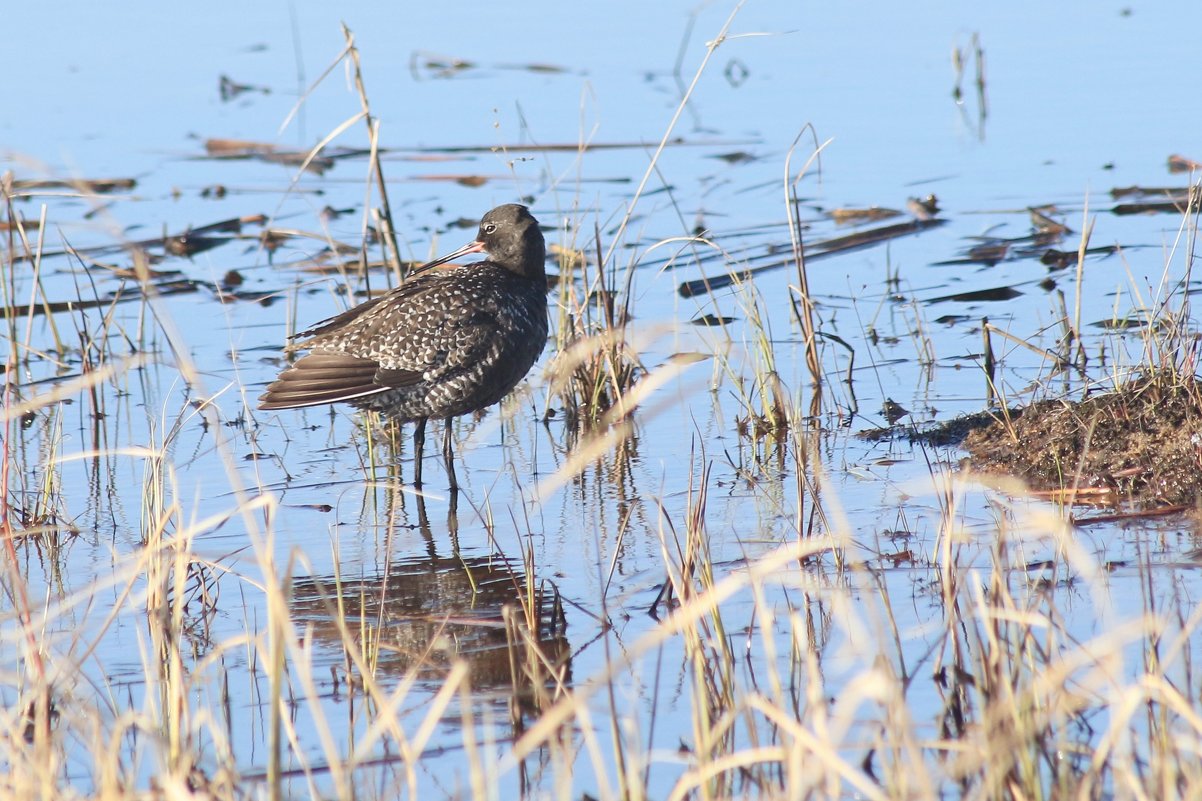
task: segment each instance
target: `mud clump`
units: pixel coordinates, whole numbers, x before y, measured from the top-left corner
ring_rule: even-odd
[[[1094,395],[1081,401],[1047,400],[1009,413],[1009,424],[1000,413],[984,426],[970,426],[960,446],[969,452],[969,465],[977,471],[1018,475],[1039,489],[1100,489],[1114,494],[1115,500],[1129,500],[1144,505],[1199,504],[1202,500],[1202,381],[1177,375],[1153,374],[1136,379],[1116,390]]]

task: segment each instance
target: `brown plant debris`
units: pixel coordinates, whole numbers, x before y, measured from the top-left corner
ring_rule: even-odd
[[[826,212],[827,216],[840,225],[867,222],[873,222],[900,216],[903,212],[893,209],[876,206],[865,208],[843,208],[833,209]]]
[[[999,415],[986,425],[970,428],[962,443],[974,470],[1018,475],[1038,488],[1107,489],[1115,500],[1127,499],[1150,505],[1196,504],[1202,501],[1202,382],[1192,377],[1182,377],[1165,370],[1139,377],[1114,391],[1097,394],[1080,401],[1046,400],[1009,414],[1009,424]]]
[[[946,220],[937,218],[885,225],[855,233],[806,244],[805,257],[809,263],[817,259],[868,247],[900,237],[920,233],[928,229],[944,224]],[[761,273],[796,264],[789,247],[783,251],[789,253],[788,257],[738,272],[713,275],[681,283],[677,289],[681,297],[693,297],[748,280]]]
[[[359,148],[323,148],[321,155],[314,155],[310,151],[280,148],[271,143],[244,140],[220,138],[207,138],[203,143],[207,158],[219,160],[254,160],[291,166],[303,166],[306,170],[320,175],[334,166],[336,160],[367,155],[370,151]]]
[[[131,178],[117,178],[113,179],[76,179],[72,180],[54,179],[13,179],[12,184],[13,191],[22,192],[33,192],[42,190],[61,189],[73,189],[77,191],[101,194],[131,190],[136,186],[136,180]]]
[[[1202,163],[1179,154],[1171,154],[1168,158],[1168,168],[1170,173],[1191,172],[1196,171],[1202,168]]]

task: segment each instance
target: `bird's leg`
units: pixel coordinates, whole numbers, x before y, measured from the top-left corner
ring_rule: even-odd
[[[415,457],[414,480],[413,485],[416,487],[422,487],[422,461],[425,437],[425,430],[427,418],[419,418],[415,423],[414,438]]]
[[[452,416],[445,419],[443,453],[451,491],[458,491],[457,479],[453,463],[452,436]]]

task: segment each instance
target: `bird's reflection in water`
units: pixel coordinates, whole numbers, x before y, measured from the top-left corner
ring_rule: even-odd
[[[461,556],[458,551],[458,516],[453,501],[448,511],[447,530],[434,537],[422,498],[418,496],[418,525],[427,543],[427,553],[393,558],[388,568],[374,575],[333,575],[309,577],[294,582],[291,606],[295,620],[309,629],[315,643],[340,650],[352,685],[362,665],[369,665],[377,681],[389,674],[410,674],[425,682],[439,683],[457,661],[467,664],[472,690],[512,692],[513,713],[533,713],[570,683],[570,650],[563,611],[556,589],[548,582],[532,587],[523,564],[504,555]],[[436,542],[452,542],[451,555],[439,556]]]

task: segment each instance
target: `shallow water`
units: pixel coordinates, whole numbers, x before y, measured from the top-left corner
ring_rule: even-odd
[[[305,592],[346,578],[431,604],[426,616],[461,615],[454,565],[498,566],[517,593],[529,577],[562,595],[566,628],[546,635],[582,692],[627,648],[638,652],[622,698],[589,695],[597,720],[621,717],[652,758],[649,796],[665,796],[688,763],[677,747],[695,741],[683,644],[635,645],[658,625],[648,614],[704,482],[708,553],[721,577],[741,575],[784,545],[827,534],[843,547],[781,570],[761,606],[744,587],[721,606],[734,652],[775,635],[783,653],[797,636],[797,598],[819,623],[808,635],[823,655],[824,695],[857,694],[886,616],[905,636],[896,653],[918,680],[905,700],[916,720],[935,721],[942,703],[930,672],[944,614],[936,584],[953,520],[958,565],[985,570],[1000,526],[1016,539],[1014,583],[1051,579],[1065,630],[1086,641],[1149,608],[1179,608],[1198,593],[1193,523],[1179,518],[1073,529],[1071,560],[1053,537],[1061,510],[1006,492],[960,487],[953,510],[942,484],[957,454],[856,434],[886,425],[886,399],[926,423],[985,408],[981,318],[1044,349],[1056,347],[1062,309],[1079,307],[1098,382],[1140,359],[1141,338],[1087,325],[1152,307],[1187,264],[1180,213],[1114,215],[1113,187],[1187,187],[1191,175],[1166,173],[1170,153],[1196,158],[1201,117],[1187,64],[1202,11],[1195,3],[945,8],[748,3],[701,76],[642,195],[635,193],[688,85],[732,7],[688,5],[478,8],[458,20],[439,5],[405,11],[207,5],[203,14],[143,8],[135,19],[81,7],[65,26],[36,3],[13,9],[7,50],[33,80],[12,81],[0,130],[4,166],[18,178],[136,178],[134,188],[83,198],[66,189],[36,189],[14,207],[27,221],[47,217],[39,290],[26,260],[6,280],[17,303],[99,298],[95,308],[13,319],[9,329],[37,355],[16,368],[23,399],[84,371],[78,342],[107,330],[87,368],[110,359],[118,374],[91,393],[79,390],[9,429],[10,498],[28,508],[48,475],[55,483],[55,514],[80,532],[53,549],[21,543],[19,571],[45,617],[46,645],[77,697],[111,696],[102,717],[153,703],[144,681],[155,656],[145,626],[144,504],[160,473],[138,448],[165,450],[164,502],[180,506],[166,533],[189,532],[220,593],[195,633],[196,674],[228,677],[225,730],[238,766],[250,777],[265,771],[268,678],[255,647],[227,645],[240,637],[265,638],[264,562],[293,577],[293,612],[306,631],[316,696],[294,708],[296,753],[325,766],[370,725],[337,675],[347,657]],[[289,113],[343,46],[339,18],[353,30],[384,153],[383,165],[402,254],[417,261],[467,242],[477,216],[500,202],[528,201],[552,245],[588,251],[614,246],[618,221],[635,205],[615,262],[633,265],[631,337],[652,376],[667,378],[635,413],[633,436],[563,482],[574,443],[544,376],[551,349],[506,412],[456,422],[462,495],[454,512],[435,458],[425,501],[396,481],[395,456],[347,409],[257,413],[253,400],[281,366],[284,335],[346,307],[346,276],[308,269],[329,239],[357,245],[363,228],[368,159],[349,155],[319,174],[259,160],[209,158],[204,139],[245,139],[305,151],[360,110],[340,67]],[[780,379],[800,410],[814,398],[788,301],[798,277],[792,266],[758,275],[751,288],[682,298],[679,283],[788,257],[786,162],[796,176],[818,142],[827,143],[796,188],[809,245],[910,217],[854,226],[833,223],[826,210],[878,206],[905,210],[906,198],[937,194],[943,226],[811,262],[808,277],[819,321],[825,339],[819,430],[762,459],[739,431],[741,383],[756,374],[758,346],[747,298],[757,298]],[[108,270],[132,265],[122,245],[236,218],[246,221],[210,249],[156,261],[163,293],[154,303],[106,301],[138,287]],[[1054,273],[1034,255],[986,264],[963,259],[983,239],[1028,236],[1031,206],[1073,229],[1050,247],[1075,253],[1087,213],[1094,226],[1090,245],[1122,248]],[[462,709],[450,706],[418,767],[423,794],[454,795],[465,786]],[[1039,383],[1050,367],[1036,352],[996,339],[1007,398],[1081,388],[1080,378]],[[484,679],[472,699],[479,741],[510,738],[505,692]],[[417,726],[442,684],[437,670],[407,690],[404,720]],[[387,797],[391,754],[381,746],[354,781]],[[848,760],[871,738],[873,716],[849,703]],[[583,755],[571,770],[575,798],[606,783]],[[71,752],[64,775],[84,789],[96,781],[89,755]],[[1005,286],[1023,293],[1000,303],[940,298]],[[258,236],[267,227],[304,231],[268,253]],[[400,656],[377,665],[384,682],[397,683],[413,663]],[[984,93],[974,88],[973,34],[985,52]],[[700,228],[729,260],[681,242]],[[222,100],[220,75],[258,88]],[[496,626],[502,600],[479,597],[473,603]],[[952,48],[969,54],[958,102]],[[333,144],[366,148],[362,121]],[[519,792],[516,771],[501,770],[499,797]],[[145,780],[159,770],[148,746],[135,772]],[[705,314],[735,318],[723,328],[688,324]],[[336,780],[295,774],[292,792]],[[3,639],[23,642],[10,606]],[[704,355],[674,375],[672,355]],[[411,475],[411,444],[403,443],[399,474]],[[524,791],[550,792],[552,769]],[[18,682],[4,682],[4,704],[16,704]],[[434,63],[456,58],[472,65],[446,72]],[[782,616],[760,630],[763,603]],[[577,142],[622,146],[576,152]],[[260,494],[268,507],[237,511]],[[217,289],[232,270],[243,282]]]

